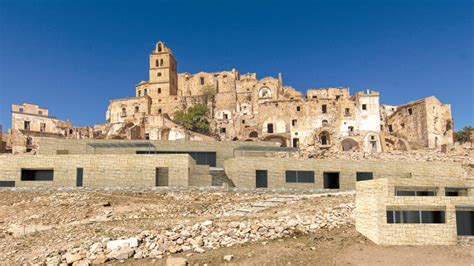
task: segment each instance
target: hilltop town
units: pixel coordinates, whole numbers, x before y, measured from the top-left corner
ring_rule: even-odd
[[[450,105],[441,103],[436,97],[432,96],[397,106],[380,104],[379,92],[368,89],[351,94],[349,88],[330,88],[308,89],[305,94],[284,84],[282,76],[258,78],[256,73],[240,73],[236,70],[216,72],[178,73],[178,65],[172,50],[160,41],[149,54],[149,80],[137,82],[130,98],[110,100],[104,124],[84,127],[74,127],[70,121],[64,121],[49,114],[48,109],[29,103],[12,105],[12,124],[8,134],[3,136],[3,148],[15,154],[35,151],[38,146],[37,137],[80,139],[202,140],[255,141],[277,142],[279,146],[338,151],[357,151],[377,153],[395,150],[448,149],[453,145],[453,123]],[[207,134],[190,130],[175,121],[176,111],[185,111],[198,104],[207,106],[207,117],[210,129]]]

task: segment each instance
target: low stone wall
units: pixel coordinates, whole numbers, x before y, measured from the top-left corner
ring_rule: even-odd
[[[268,158],[248,157],[237,157],[225,161],[224,166],[227,176],[232,180],[236,187],[256,188],[256,170],[267,170],[268,176],[268,188],[320,189],[324,188],[323,172],[335,172],[339,173],[339,181],[340,189],[355,189],[356,179],[357,172],[372,172],[374,179],[383,178],[391,178],[416,176],[462,178],[463,174],[462,165],[458,163],[436,162],[417,162],[395,161],[388,162],[372,161],[327,160],[310,159]],[[287,183],[285,177],[285,172],[289,170],[308,171],[314,171],[314,183]]]
[[[131,187],[146,188],[155,187],[156,173],[156,168],[163,167],[168,169],[167,173],[169,186],[188,186],[190,176],[194,174],[195,162],[188,154],[153,155],[117,154],[105,155],[84,154],[82,155],[46,155],[48,156],[36,155],[0,156],[0,181],[15,181],[15,187],[76,187],[77,168],[83,168],[83,187],[97,188],[112,187]],[[53,181],[22,181],[21,175],[22,169],[45,169],[54,170]]]

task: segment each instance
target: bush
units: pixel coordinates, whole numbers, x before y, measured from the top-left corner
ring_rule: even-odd
[[[189,130],[197,132],[204,134],[210,134],[210,128],[208,118],[208,107],[204,104],[198,104],[191,107],[186,110],[188,111],[179,111],[175,112],[174,117],[174,121],[178,124]]]
[[[469,127],[465,127],[460,131],[454,133],[454,140],[457,142],[461,142],[461,143],[465,142],[469,142],[470,140],[471,135],[471,131],[474,130],[474,127],[468,126]]]

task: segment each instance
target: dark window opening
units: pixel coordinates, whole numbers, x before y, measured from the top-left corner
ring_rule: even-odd
[[[223,119],[226,119],[227,121],[228,117],[228,114],[224,113],[223,115]]]
[[[54,170],[52,169],[21,169],[21,181],[53,181],[54,175]]]
[[[164,62],[163,59],[160,59],[160,66],[163,66]]]
[[[144,136],[145,140],[149,140],[150,138],[149,139],[149,135],[147,132]]]
[[[299,138],[293,138],[293,144],[292,142],[293,146],[293,147],[298,148],[299,146]]]
[[[40,123],[40,130],[41,132],[45,132],[46,130],[46,124],[44,123]]]
[[[144,89],[144,95],[148,95],[148,90],[146,89]]]
[[[433,224],[445,223],[445,211],[421,211],[417,210],[405,211],[399,211],[389,210],[386,212],[387,216],[387,224],[400,224],[398,223],[406,224],[421,224],[419,223],[428,224]]]
[[[362,110],[367,110],[367,105],[366,104],[362,104]]]
[[[244,124],[245,124],[245,120],[242,120],[241,123]]]
[[[204,77],[200,77],[200,84],[203,85],[205,84],[205,80]]]
[[[161,77],[163,75],[161,74],[163,73],[159,72],[157,74],[158,77]]]
[[[393,128],[392,125],[388,125],[388,129],[391,134],[393,132]]]
[[[434,188],[425,189],[409,188],[396,188],[395,195],[398,196],[436,196],[436,189]]]
[[[272,123],[268,123],[270,124],[267,124],[267,133],[273,133],[274,132],[274,128]]]
[[[323,176],[324,178],[324,188],[327,189],[338,189],[340,188],[339,183],[339,172],[324,172]]]
[[[349,108],[345,108],[345,116],[350,116],[350,109]]]
[[[336,101],[338,101],[339,100],[341,96],[340,95],[336,95]]]
[[[322,120],[322,126],[328,126],[328,120]]]
[[[139,107],[137,105],[135,108],[135,113],[138,113],[139,111]]]
[[[361,181],[372,180],[373,178],[373,173],[371,172],[357,172],[356,175],[356,179],[357,181]]]
[[[314,95],[313,94],[312,99],[317,99],[317,97],[318,96]]]
[[[162,113],[162,109],[158,109],[158,114],[161,114]]]
[[[157,58],[155,61],[155,66],[158,67],[159,65],[159,61]]]
[[[24,109],[23,108],[19,108],[19,112],[23,113],[24,111]]]
[[[169,171],[168,167],[159,167],[155,169],[155,186],[168,186],[169,184]]]
[[[0,187],[15,187],[15,181],[0,181]]]
[[[76,171],[76,187],[83,187],[83,168],[77,168]]]
[[[24,129],[26,130],[30,130],[30,121],[24,121]]]
[[[292,126],[296,126],[297,122],[297,120],[295,119],[293,120],[292,121]]]
[[[299,106],[297,106],[296,111],[298,111],[298,113],[301,109],[301,107]]]
[[[458,196],[468,196],[468,189],[466,188],[452,188],[446,187],[445,190],[445,196],[453,197]]]
[[[44,113],[42,111],[38,111],[38,114],[41,115]]]
[[[157,90],[158,94],[161,94],[161,88],[158,88]]]
[[[268,174],[267,170],[256,170],[256,188],[267,188],[268,186],[268,182],[267,178]]]
[[[226,128],[220,128],[220,133],[226,133]]]
[[[327,105],[323,104],[325,105],[322,105],[322,113],[327,113]]]
[[[457,235],[460,236],[464,236],[462,235],[469,236],[473,236],[474,234],[474,211],[472,210],[456,210],[456,219]]]
[[[412,115],[412,108],[408,108],[408,114],[411,115]]]
[[[289,183],[314,183],[314,171],[287,171],[285,172],[286,182]]]

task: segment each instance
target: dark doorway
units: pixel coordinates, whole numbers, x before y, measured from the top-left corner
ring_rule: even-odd
[[[273,133],[274,132],[274,128],[272,123],[268,123],[270,124],[267,124],[267,133]]]
[[[298,148],[299,146],[299,138],[294,138],[293,141],[293,147]]]
[[[470,210],[465,210],[467,211],[461,210],[457,210],[456,213],[456,220],[457,232],[458,236],[473,236],[474,234],[474,211]]]
[[[83,168],[77,168],[76,175],[76,187],[83,187]]]
[[[169,173],[168,167],[158,167],[157,169],[156,167],[155,178],[155,186],[168,186],[169,184],[169,180],[168,171]]]
[[[266,188],[268,187],[267,180],[267,170],[256,170],[256,188]]]
[[[339,189],[339,172],[324,172],[324,188],[327,189]]]

